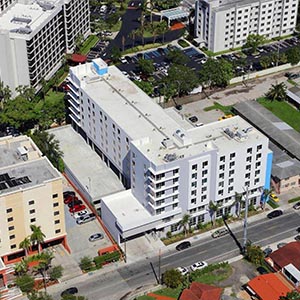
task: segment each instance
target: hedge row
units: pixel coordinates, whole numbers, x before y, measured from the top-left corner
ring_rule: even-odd
[[[94,258],[94,262],[96,266],[96,268],[101,268],[104,264],[116,261],[119,261],[120,257],[120,253],[119,251],[115,251],[110,253],[109,253],[99,256],[98,256]]]

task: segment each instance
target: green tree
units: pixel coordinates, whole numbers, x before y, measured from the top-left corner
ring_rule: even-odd
[[[180,222],[179,223],[180,226],[184,228],[183,229],[185,237],[186,237],[188,230],[190,220],[191,216],[188,214],[184,214]]]
[[[62,277],[63,273],[63,267],[60,265],[52,267],[50,271],[49,272],[50,280],[55,281]]]
[[[226,87],[229,83],[230,81],[233,77],[233,68],[231,63],[223,59],[219,60],[214,59],[212,58],[208,58],[208,60],[204,63],[202,68],[199,73],[200,79],[200,81],[203,85],[208,86],[211,88],[215,86],[220,87]]]
[[[165,285],[170,288],[176,288],[181,284],[182,280],[183,279],[181,274],[178,270],[174,269],[166,270],[163,276],[163,280]]]
[[[33,245],[37,245],[38,251],[39,254],[40,252],[40,244],[44,242],[45,234],[42,232],[41,227],[42,226],[37,226],[33,224],[29,226],[32,232],[30,239]]]
[[[113,46],[111,50],[111,58],[114,63],[116,63],[121,57],[121,52],[119,48],[115,46]]]
[[[2,110],[4,106],[5,103],[11,99],[12,94],[10,89],[9,86],[5,85],[4,86],[4,82],[0,80],[0,109]]]
[[[273,191],[272,189],[264,189],[262,193],[261,199],[262,201],[262,207],[263,211],[265,209],[265,205],[268,200],[270,195]]]
[[[21,85],[17,87],[15,89],[18,95],[22,98],[30,102],[31,100],[32,102],[35,98],[35,89],[29,86],[25,85]]]
[[[129,34],[128,36],[131,40],[132,38],[132,49],[135,45],[135,41],[137,34],[136,35],[136,30],[132,30]]]
[[[216,214],[220,206],[219,204],[215,204],[212,200],[210,200],[208,208],[209,210],[209,212],[211,219],[213,227],[217,226],[216,225]]]
[[[30,235],[29,237],[25,237],[23,241],[21,241],[19,245],[19,249],[24,249],[25,253],[25,256],[29,255],[28,254],[29,249],[30,251],[31,246]]]
[[[78,295],[67,294],[63,296],[62,299],[63,300],[87,300],[89,299],[84,296]]]
[[[300,293],[298,291],[294,290],[295,291],[288,292],[286,296],[280,296],[280,298],[278,299],[283,300],[300,300]]]
[[[138,66],[142,73],[146,75],[152,75],[155,70],[153,63],[153,60],[141,59],[139,59],[138,62]]]
[[[172,62],[173,64],[184,65],[186,64],[188,60],[186,55],[185,55],[178,49],[173,49],[169,51],[166,56],[168,60]]]
[[[156,23],[152,22],[151,21],[149,28],[150,31],[153,37],[153,43],[157,42],[156,41],[157,36],[158,36],[160,31],[159,27],[159,23],[155,22]]]
[[[48,84],[47,86],[47,81],[43,78],[40,80],[41,90],[43,100],[45,100],[45,97],[47,92]]]
[[[271,58],[268,56],[264,56],[260,58],[259,62],[263,69],[266,69],[270,66],[271,62]]]
[[[245,45],[243,47],[244,49],[248,49],[250,52],[251,53],[255,53],[257,52],[257,48],[261,45],[265,43],[265,41],[266,41],[264,36],[257,34],[249,34],[246,41]]]
[[[141,89],[148,95],[151,96],[149,95],[153,94],[153,91],[154,89],[151,83],[147,81],[135,81],[135,84]]]
[[[280,53],[279,57],[279,61],[284,64],[288,62],[288,59],[286,54],[284,53]]]
[[[84,41],[84,37],[82,33],[81,33],[76,36],[74,41],[75,49],[76,52],[79,52],[82,45]]]
[[[30,102],[21,96],[17,96],[16,98],[6,103],[3,109],[0,113],[0,122],[4,124],[8,124],[22,131],[26,130],[33,127],[33,126],[37,121],[37,115],[34,109],[35,104]]]
[[[92,267],[93,266],[93,262],[92,258],[88,256],[85,256],[81,258],[80,263],[80,265],[79,263],[81,269],[85,271],[89,271]]]
[[[288,64],[289,63],[293,65],[295,65],[299,63],[300,59],[300,51],[299,47],[295,47],[293,48],[289,48],[286,52]]]
[[[168,75],[163,79],[162,83],[165,85],[164,94],[167,99],[175,95],[179,94],[186,94],[193,90],[195,88],[199,86],[199,80],[195,72],[190,69],[189,67],[181,65],[172,64],[168,71]]]
[[[28,271],[28,269],[29,269],[27,260],[23,259],[19,262],[20,263],[15,264],[14,269],[15,272],[18,277],[25,275]]]
[[[31,293],[33,291],[34,285],[34,279],[30,276],[26,274],[22,276],[16,278],[15,282],[18,287],[19,287],[21,291],[27,294]]]
[[[264,254],[260,246],[249,243],[246,247],[246,254],[245,258],[252,263],[253,263],[258,266],[262,264],[264,259]]]
[[[276,100],[278,101],[282,101],[286,100],[287,96],[287,91],[286,93],[287,87],[282,81],[281,83],[277,84],[272,84],[270,89],[269,90],[265,95],[268,99],[272,101]]]
[[[159,35],[162,35],[162,43],[166,42],[165,41],[165,35],[169,30],[169,28],[167,22],[163,20],[163,21],[160,22],[158,27],[158,31]]]
[[[35,130],[31,136],[33,140],[42,153],[48,158],[53,165],[57,166],[58,169],[58,164],[60,160],[61,160],[63,156],[63,152],[60,149],[58,140],[56,140],[54,134],[49,134],[48,132],[44,131]]]

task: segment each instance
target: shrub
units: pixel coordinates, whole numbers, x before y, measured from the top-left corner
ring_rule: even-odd
[[[171,238],[172,236],[172,235],[171,231],[168,231],[166,235],[168,237],[166,238]]]
[[[99,256],[98,256],[94,258],[94,262],[97,268],[101,268],[103,264],[104,264],[120,260],[120,253],[119,251],[115,251],[110,253],[109,253]]]
[[[91,258],[87,256],[83,256],[85,257],[81,258],[80,263],[80,268],[84,271],[88,271],[92,269],[93,265],[93,263],[92,258]]]

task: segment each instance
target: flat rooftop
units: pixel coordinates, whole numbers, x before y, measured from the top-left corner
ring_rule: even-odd
[[[296,158],[300,161],[300,134],[286,123],[277,117],[270,111],[262,106],[256,101],[252,100],[238,103],[233,107],[238,113],[240,115],[256,127],[262,132],[275,144],[282,149],[284,149],[292,158]]]
[[[66,126],[60,127],[49,130],[49,132],[54,134],[56,139],[60,142],[60,147],[64,154],[63,160],[72,173],[75,174],[77,179],[84,188],[86,188],[92,198],[93,199],[99,199],[104,196],[124,190],[123,186],[116,174],[102,161],[98,154],[93,151],[80,135],[76,133],[70,125]]]
[[[125,231],[134,227],[144,226],[143,225],[148,222],[153,222],[153,217],[142,205],[134,196],[130,190],[126,190],[117,194],[105,197],[102,201],[109,207],[111,213],[115,216],[119,224],[122,228],[124,232]]]
[[[300,174],[300,163],[297,159],[293,158],[292,158],[283,150],[278,147],[273,143],[269,142],[269,147],[272,151],[273,152],[272,175],[276,179],[274,180],[279,179],[279,180],[284,179],[295,176]]]
[[[9,136],[0,138],[0,195],[2,195],[24,189],[30,188],[61,177],[60,173],[53,167],[46,157],[42,157],[42,154],[30,138],[26,136],[15,137]]]
[[[94,70],[91,63],[70,68],[72,72],[80,81],[80,85],[90,98],[94,100],[130,137],[138,148],[150,159],[160,164],[166,162],[166,154],[171,160],[171,157],[192,156],[213,148],[217,148],[232,147],[232,144],[251,143],[258,138],[263,138],[264,136],[245,121],[239,117],[235,117],[221,121],[217,121],[200,127],[188,129],[188,126],[183,126],[169,115],[147,95],[130,80],[123,75],[121,71],[114,66],[108,67],[108,74],[101,76],[97,75]],[[96,59],[95,62],[101,63],[101,59]]]
[[[225,0],[221,1],[217,0],[218,1],[212,1],[216,3],[217,3],[217,6],[213,8],[216,10],[222,10],[227,9],[231,7],[242,7],[246,5],[253,4],[253,1],[249,0]],[[270,0],[264,0],[260,1],[256,1],[259,3],[260,2],[267,2]],[[212,2],[208,0],[207,0],[205,1],[208,2]],[[274,2],[275,4],[275,1]]]
[[[26,39],[30,39],[31,37],[40,26],[47,21],[48,18],[53,14],[55,10],[60,9],[62,5],[61,1],[57,0],[29,0],[28,2],[24,1],[23,3],[20,1],[15,3],[10,7],[4,11],[0,14],[0,31],[9,31],[11,37],[17,37]]]

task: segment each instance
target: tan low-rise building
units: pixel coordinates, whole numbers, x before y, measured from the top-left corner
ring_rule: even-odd
[[[41,226],[41,231],[45,234],[44,243],[40,246],[43,248],[61,243],[67,248],[65,222],[63,202],[63,194],[62,177],[59,171],[53,167],[48,159],[44,157],[33,141],[29,137],[25,136],[13,137],[8,137],[0,138],[0,243],[0,257],[5,265],[16,261],[25,254],[25,250],[19,248],[19,244],[32,233],[30,226],[32,225]],[[6,283],[5,272],[0,270],[0,280],[2,276],[4,284]],[[30,251],[37,251],[36,245]]]

